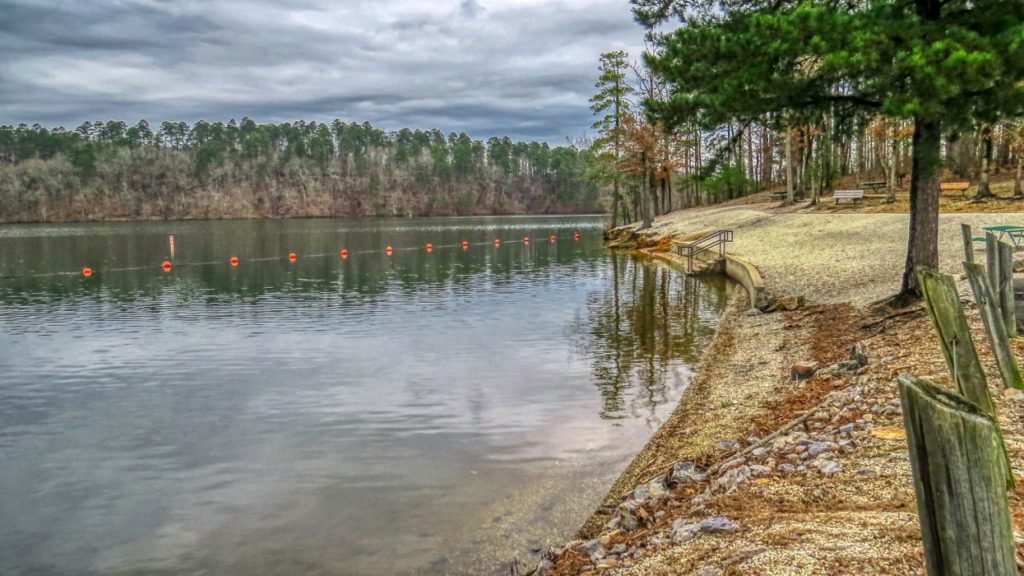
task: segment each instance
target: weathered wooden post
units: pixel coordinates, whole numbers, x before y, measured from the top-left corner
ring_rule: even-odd
[[[961,225],[962,236],[965,254],[965,261],[973,263],[974,261],[973,239],[971,227],[969,224],[963,223]]]
[[[1015,306],[1013,288],[1013,247],[1005,242],[998,242],[999,260],[998,295],[1007,334],[1011,338],[1017,336],[1017,330],[1015,314]],[[996,279],[991,279],[992,285],[996,286]]]
[[[995,408],[988,389],[986,379],[977,354],[953,279],[949,276],[930,269],[918,268],[917,273],[926,308],[938,333],[941,342],[943,353],[960,394],[990,414],[995,414]]]
[[[966,273],[981,314],[990,345],[995,355],[1003,382],[1009,388],[1024,389],[1024,379],[1021,374],[1019,366],[1009,346],[1009,340],[1002,312],[998,305],[998,299],[992,290],[992,285],[986,277],[983,267],[979,264],[964,262]]]
[[[988,277],[995,288],[995,282],[999,275],[999,266],[998,241],[996,235],[992,232],[988,231],[986,234],[986,266]]]
[[[1006,492],[1013,482],[998,425],[992,416],[963,398],[932,383],[909,376],[900,376],[898,380],[928,572],[929,576],[1012,576],[1017,574],[1012,528]]]

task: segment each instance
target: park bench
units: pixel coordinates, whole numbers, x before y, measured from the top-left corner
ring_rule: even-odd
[[[840,199],[849,199],[856,203],[856,200],[864,198],[864,189],[857,189],[855,190],[834,190],[834,198],[835,204],[838,204]]]
[[[967,191],[970,186],[970,182],[964,181],[958,181],[956,182],[946,182],[940,183],[940,192],[954,191],[960,191],[964,197]]]
[[[875,190],[882,189],[887,187],[887,181],[868,181],[859,183],[860,189],[866,189]]]
[[[777,201],[784,200],[787,198],[788,194],[785,190],[780,192],[773,192],[771,195],[771,199]]]

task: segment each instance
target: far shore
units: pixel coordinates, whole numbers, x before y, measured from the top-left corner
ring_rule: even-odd
[[[753,198],[725,205],[677,211],[657,219],[651,229],[637,232],[635,225],[611,232],[629,247],[685,267],[669,250],[673,239],[691,238],[716,229],[732,229],[736,240],[728,249],[756,265],[772,297],[788,304],[778,311],[751,310],[745,292],[738,291],[676,410],[616,482],[602,506],[581,529],[578,540],[553,547],[541,560],[539,574],[624,574],[776,575],[820,573],[921,574],[924,560],[895,376],[907,372],[949,384],[948,372],[930,321],[918,302],[901,310],[888,307],[887,298],[897,292],[906,248],[907,215],[890,213],[879,203],[855,206],[786,206]],[[1024,399],[1004,393],[974,305],[968,304],[968,316],[999,412],[1014,470],[1024,470]],[[1024,211],[954,212],[940,216],[940,269],[956,277],[962,294],[970,293],[960,269],[963,252],[960,224],[975,228],[1008,223],[1024,224]],[[1014,519],[1024,519],[1021,487],[1010,497]],[[812,364],[822,369],[808,379],[793,379],[799,367]],[[1015,208],[1016,202],[974,206],[990,210]],[[1012,343],[1018,356],[1024,354],[1024,337]]]

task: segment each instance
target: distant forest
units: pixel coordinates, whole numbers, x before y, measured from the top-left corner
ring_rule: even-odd
[[[51,222],[132,219],[401,216],[601,212],[600,185],[587,176],[590,149],[496,138],[483,142],[463,134],[404,129],[390,133],[368,124],[303,122],[261,125],[245,117],[241,122],[165,122],[154,130],[144,119],[133,126],[121,121],[87,122],[73,130],[36,125],[0,126],[0,222]]]

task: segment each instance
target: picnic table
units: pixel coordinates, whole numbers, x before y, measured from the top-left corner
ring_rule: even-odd
[[[887,187],[887,182],[883,180],[884,181],[873,181],[862,182],[858,185],[864,189],[881,189]]]
[[[999,240],[1006,238],[1016,247],[1020,247],[1020,243],[1024,237],[1024,226],[1006,225],[997,225],[995,226],[983,227],[984,230],[997,234]]]

